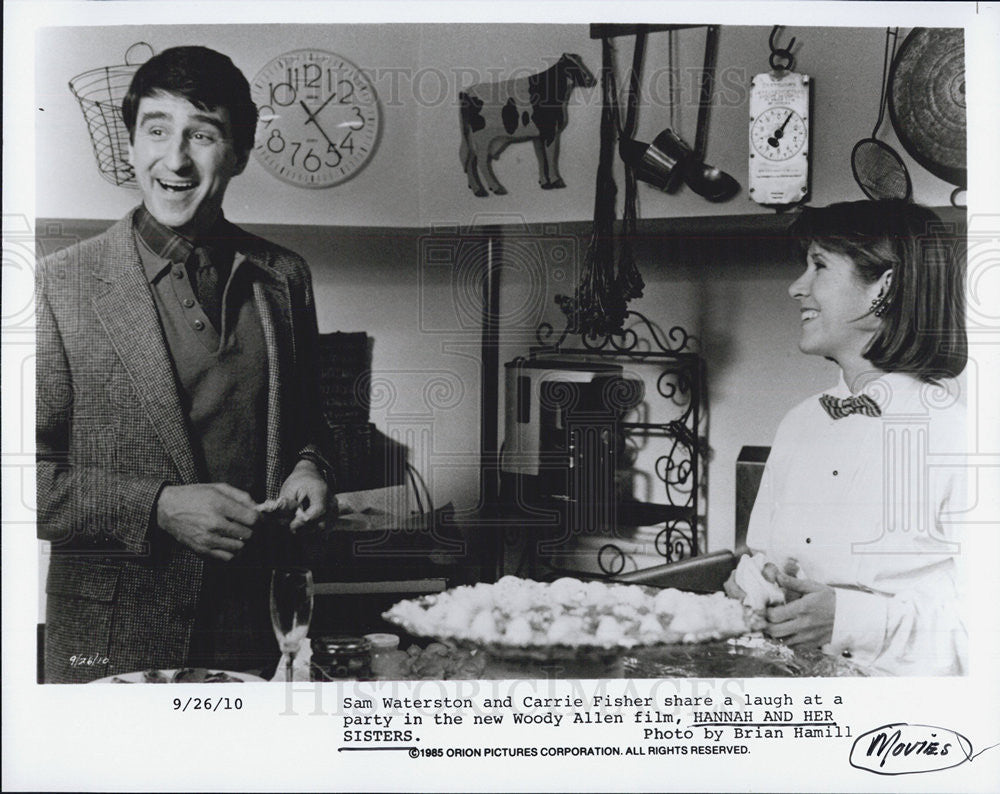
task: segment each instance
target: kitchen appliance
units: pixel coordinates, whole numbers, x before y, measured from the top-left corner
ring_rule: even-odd
[[[505,440],[501,455],[501,500],[506,506],[528,514],[561,505],[569,507],[572,526],[578,530],[608,531],[614,524],[615,476],[624,447],[621,423],[626,413],[644,399],[643,381],[626,376],[620,364],[544,359],[518,359],[505,365]]]

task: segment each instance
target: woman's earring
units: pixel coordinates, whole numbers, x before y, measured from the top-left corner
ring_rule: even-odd
[[[870,311],[875,316],[881,318],[886,312],[888,308],[888,303],[884,295],[880,294],[878,297],[872,300]]]

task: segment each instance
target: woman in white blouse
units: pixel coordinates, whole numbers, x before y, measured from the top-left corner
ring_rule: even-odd
[[[801,352],[833,360],[840,368],[839,383],[824,394],[811,397],[789,411],[778,428],[751,517],[747,540],[766,576],[784,589],[787,603],[768,608],[768,635],[791,643],[818,646],[878,671],[902,675],[961,674],[967,671],[967,634],[960,614],[962,512],[965,508],[965,408],[957,378],[966,365],[962,263],[956,251],[959,241],[929,209],[906,203],[865,201],[805,209],[791,229],[805,249],[805,271],[788,289],[801,308]],[[732,595],[742,595],[732,578],[725,589]]]

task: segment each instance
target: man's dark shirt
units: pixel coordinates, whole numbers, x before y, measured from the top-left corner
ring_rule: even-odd
[[[267,423],[268,367],[264,337],[252,290],[256,268],[239,253],[238,231],[221,218],[206,237],[195,242],[207,252],[217,272],[219,315],[213,323],[198,298],[195,243],[157,222],[143,206],[136,214],[134,227],[139,250],[174,367],[181,404],[188,420],[192,447],[202,483],[227,483],[249,493],[256,502],[263,501]],[[198,617],[196,621],[189,664],[248,670],[262,662],[255,656],[275,645],[268,626],[267,575],[273,553],[267,528],[257,530],[233,561],[226,563],[207,560]]]

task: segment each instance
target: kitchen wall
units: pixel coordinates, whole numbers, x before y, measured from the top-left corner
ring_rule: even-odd
[[[563,134],[560,166],[568,188],[555,191],[538,190],[533,148],[528,142],[510,147],[496,163],[496,173],[509,194],[473,200],[459,162],[458,90],[471,83],[546,68],[564,52],[578,53],[596,76],[601,66],[601,48],[584,25],[360,25],[319,25],[131,26],[42,29],[36,50],[38,216],[63,218],[118,217],[135,201],[136,193],[108,184],[98,176],[83,118],[67,84],[72,77],[96,67],[121,64],[130,45],[145,40],[157,51],[180,44],[202,43],[224,51],[250,77],[282,52],[308,47],[331,50],[355,62],[371,76],[384,110],[384,131],[373,161],[355,179],[329,190],[303,190],[274,179],[254,160],[230,189],[226,208],[235,221],[253,223],[418,227],[444,223],[468,225],[481,214],[512,213],[532,222],[572,221],[592,218],[595,174],[599,145],[600,87],[577,89],[571,97],[569,126]],[[812,76],[815,88],[812,131],[813,201],[821,204],[844,198],[864,198],[851,176],[850,153],[855,142],[869,136],[877,118],[885,28],[792,28],[781,32],[780,43],[795,37],[795,70]],[[711,114],[707,158],[745,184],[747,151],[746,87],[752,75],[768,70],[768,27],[722,26],[718,45],[717,100]],[[690,29],[676,33],[675,70],[670,69],[666,32],[648,38],[638,136],[647,142],[671,123],[671,70],[680,100],[673,108],[674,127],[693,143],[697,116],[697,82],[703,58],[704,30]],[[643,189],[640,200],[642,217],[677,217],[768,212],[747,199],[745,190],[725,205],[712,205],[685,189],[675,197]],[[910,169],[916,200],[932,205],[947,205],[951,187],[904,157]],[[631,59],[633,38],[617,39],[621,82]],[[895,135],[887,119],[879,135],[896,147]]]
[[[544,286],[524,276],[535,264],[506,262],[504,306],[514,314],[502,338],[501,362],[524,353],[537,319],[554,319],[549,293],[571,293],[586,244],[599,146],[600,87],[574,91],[559,164],[568,188],[544,192],[537,187],[534,151],[528,143],[511,146],[495,165],[509,195],[478,200],[469,192],[459,162],[458,89],[470,82],[546,66],[564,52],[578,52],[596,75],[601,51],[584,25],[187,26],[46,29],[39,34],[37,72],[37,217],[67,236],[105,225],[138,202],[138,192],[112,186],[98,175],[82,115],[66,84],[72,76],[97,66],[120,63],[128,46],[142,39],[158,50],[181,43],[203,43],[227,53],[250,77],[277,53],[316,46],[344,55],[371,74],[384,111],[384,131],[374,159],[354,180],[328,190],[303,190],[269,176],[254,159],[226,195],[228,217],[306,255],[313,267],[321,331],[367,331],[374,339],[373,422],[413,449],[413,462],[431,485],[436,500],[472,508],[478,497],[480,286],[461,233],[478,224],[500,223],[523,235],[562,240],[571,255],[564,268],[542,262]],[[710,548],[730,546],[734,511],[733,466],[741,445],[769,443],[780,417],[793,403],[833,382],[833,365],[797,354],[797,311],[785,292],[796,271],[759,237],[722,248],[667,245],[654,233],[638,250],[647,292],[632,306],[666,329],[678,323],[699,336],[707,364],[712,458],[709,470],[708,520]],[[855,141],[870,135],[877,114],[884,28],[794,28],[781,38],[797,37],[795,69],[813,77],[813,202],[863,198],[850,173],[850,153]],[[769,27],[725,27],[719,40],[717,104],[712,110],[707,159],[746,183],[746,95],[749,76],[767,69]],[[704,44],[704,32],[696,28],[676,34],[680,98],[670,119],[667,34],[651,35],[646,58],[646,100],[640,111],[639,139],[648,140],[671,123],[693,142],[697,109],[694,92]],[[726,204],[712,205],[685,189],[673,197],[640,186],[639,211],[642,219],[703,219],[702,235],[725,237],[725,216],[766,218],[774,214],[739,195]],[[952,188],[905,157],[919,202],[945,206]],[[425,253],[443,239],[451,239],[452,258],[434,259]],[[622,64],[631,61],[631,38],[617,40]],[[897,145],[888,122],[882,137]]]

